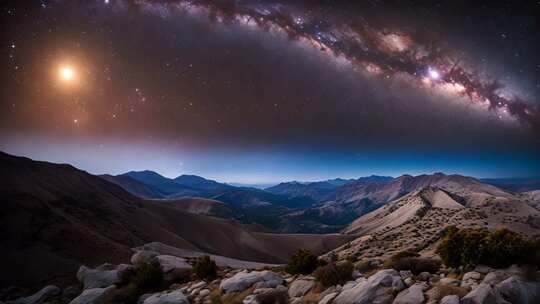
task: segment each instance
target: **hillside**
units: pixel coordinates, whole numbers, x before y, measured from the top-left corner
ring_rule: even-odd
[[[0,284],[32,285],[47,281],[67,282],[73,279],[73,274],[80,264],[94,265],[107,261],[114,263],[125,261],[131,254],[130,248],[150,242],[159,242],[179,248],[211,253],[246,260],[275,263],[282,263],[298,248],[307,248],[319,254],[339,246],[353,237],[342,235],[281,235],[251,232],[244,226],[234,221],[192,214],[158,202],[139,199],[114,184],[68,165],[62,165],[35,161],[0,153],[0,164],[3,169],[0,173],[0,194],[3,204],[0,214],[0,245],[3,255],[0,265],[3,273]]]
[[[365,257],[382,257],[391,255],[404,250],[420,251],[429,253],[442,235],[445,227],[452,225],[463,228],[485,228],[492,229],[505,227],[527,235],[532,236],[540,233],[540,212],[516,197],[497,197],[486,194],[486,199],[481,203],[474,200],[468,202],[466,198],[437,187],[427,187],[404,196],[374,211],[360,217],[349,225],[343,232],[357,235],[360,238],[335,251],[342,257],[353,255]]]

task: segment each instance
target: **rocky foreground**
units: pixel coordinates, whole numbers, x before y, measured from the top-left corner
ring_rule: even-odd
[[[262,304],[281,303],[358,304],[378,303],[411,304],[431,303],[454,304],[529,304],[540,303],[540,282],[534,279],[540,274],[514,265],[506,269],[494,269],[481,265],[469,271],[462,269],[441,268],[434,273],[424,272],[415,275],[410,271],[397,271],[393,269],[384,269],[382,263],[365,272],[359,271],[358,267],[353,271],[352,280],[342,285],[324,286],[312,276],[286,274],[281,268],[274,265],[255,264],[245,264],[233,259],[215,257],[219,268],[216,278],[212,280],[199,280],[190,275],[186,277],[193,267],[193,258],[171,248],[172,247],[154,244],[135,249],[130,264],[104,264],[96,268],[81,266],[76,275],[80,284],[61,289],[56,286],[50,285],[29,296],[19,297],[20,293],[16,288],[5,288],[0,295],[3,304],[40,304],[44,303],[59,304],[82,304],[125,303],[118,297],[128,289],[130,279],[127,274],[148,263],[159,264],[166,283],[162,289],[138,295],[132,302],[143,304],[211,304],[224,303]]]

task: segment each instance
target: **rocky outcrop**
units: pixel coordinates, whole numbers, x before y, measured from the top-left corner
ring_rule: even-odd
[[[145,304],[189,304],[188,298],[179,290],[172,290],[174,291],[169,291],[157,293],[153,294],[145,299],[142,303]]]
[[[496,285],[495,289],[504,299],[511,303],[530,304],[540,303],[540,282],[536,282],[528,281],[522,279],[515,276],[513,276]]]
[[[447,295],[441,299],[440,304],[460,304],[459,296],[455,295]]]
[[[133,266],[125,264],[115,265],[106,263],[101,265],[94,269],[86,267],[84,265],[80,267],[77,273],[77,278],[82,284],[83,282],[84,289],[99,288],[107,287],[111,285],[116,284],[120,282],[123,275],[127,272],[132,270]]]
[[[461,304],[511,304],[504,300],[489,284],[481,283],[474,289],[470,292],[461,300]]]
[[[32,295],[27,297],[20,298],[14,301],[8,302],[11,304],[39,304],[43,303],[53,296],[58,296],[61,292],[61,291],[59,287],[53,285],[49,285]]]
[[[393,304],[421,304],[424,302],[425,298],[423,292],[423,291],[427,286],[423,284],[417,283],[406,289],[400,292],[396,297],[393,302]]]
[[[115,285],[104,288],[92,288],[84,290],[79,296],[72,300],[69,304],[101,304],[108,303],[112,297],[116,289]]]
[[[154,260],[158,262],[161,267],[162,271],[165,273],[167,273],[178,270],[188,270],[193,269],[191,265],[187,263],[186,259],[177,257],[176,256],[166,255],[159,255],[155,257],[154,256]]]
[[[242,271],[227,279],[225,279],[221,282],[220,287],[221,290],[226,293],[238,291],[242,291],[256,284],[257,284],[256,288],[261,288],[265,287],[270,288],[274,288],[279,285],[283,283],[282,277],[275,273],[270,271],[254,271],[250,272]]]
[[[139,265],[145,263],[150,263],[154,257],[158,256],[160,254],[159,253],[155,251],[145,250],[138,250],[132,255],[130,260],[133,265]]]
[[[315,283],[313,278],[308,277],[304,278],[301,278],[294,281],[290,284],[288,292],[289,297],[301,297],[311,290]]]
[[[404,284],[398,272],[392,269],[386,269],[378,272],[367,279],[361,278],[351,284],[346,284],[343,288],[342,292],[334,299],[333,303],[338,304],[361,304],[380,303],[378,304],[392,303],[393,297],[393,293],[404,289]]]

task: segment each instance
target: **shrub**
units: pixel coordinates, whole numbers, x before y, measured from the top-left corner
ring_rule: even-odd
[[[193,271],[198,278],[202,280],[212,280],[216,278],[217,274],[217,267],[214,261],[209,258],[211,257],[207,256],[202,256],[197,259],[193,267]]]
[[[118,301],[130,304],[131,303],[137,303],[138,299],[142,294],[160,290],[164,287],[164,275],[159,263],[151,262],[153,263],[142,263],[136,268],[134,272],[129,273],[129,275],[122,279],[128,282],[124,287],[120,289],[116,296]]]
[[[378,268],[378,266],[376,262],[372,260],[361,260],[354,265],[356,270],[357,270],[362,273],[367,273],[373,270]]]
[[[316,256],[312,254],[309,250],[299,249],[294,255],[289,258],[288,264],[286,268],[286,271],[291,274],[309,274],[313,272],[317,267],[319,262]]]
[[[394,269],[399,271],[402,270],[410,270],[413,274],[417,275],[424,272],[434,273],[438,271],[441,265],[440,261],[435,259],[428,258],[414,257],[403,257],[395,259],[393,258],[386,262],[386,266]]]
[[[337,263],[330,263],[325,266],[318,267],[314,272],[314,276],[316,280],[326,287],[344,283],[352,279],[353,265],[352,263],[348,261]]]
[[[463,265],[469,265],[484,264],[496,268],[502,268],[510,266],[512,264],[528,264],[540,266],[540,242],[527,239],[515,232],[506,229],[502,229],[491,232],[485,229],[464,229],[460,230],[454,227],[448,227],[446,234],[438,247],[437,252],[446,265],[452,267],[457,267]]]

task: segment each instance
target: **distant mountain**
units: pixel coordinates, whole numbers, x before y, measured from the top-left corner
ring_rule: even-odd
[[[132,195],[113,183],[70,166],[36,161],[26,158],[13,156],[0,152],[0,197],[2,201],[0,212],[0,247],[2,251],[0,286],[33,286],[47,283],[71,283],[74,279],[73,274],[81,264],[94,266],[105,261],[115,263],[126,262],[132,254],[131,248],[150,242],[159,242],[180,248],[223,255],[246,260],[276,263],[282,263],[299,248],[306,248],[318,254],[330,250],[351,239],[348,235],[281,235],[252,232],[238,222],[184,212],[182,202],[174,202],[169,205],[164,201],[144,200]]]
[[[310,198],[315,201],[320,201],[331,195],[338,185],[326,181],[322,182],[301,183],[296,181],[294,182],[289,182],[281,183],[275,186],[264,189],[271,193],[285,196],[291,198],[299,198],[306,197]]]
[[[497,187],[508,191],[515,192],[523,192],[535,190],[540,190],[540,177],[535,177],[531,178],[489,178],[481,179],[482,182],[493,185]]]
[[[232,188],[232,186],[222,183],[211,180],[206,179],[202,177],[194,175],[181,175],[172,180],[177,184],[196,189],[209,191],[213,191],[224,190]]]
[[[144,198],[164,198],[164,194],[159,190],[155,187],[142,182],[131,177],[127,175],[121,175],[115,176],[106,174],[98,176],[108,181],[112,182],[120,186],[129,192],[139,197]]]
[[[195,195],[199,193],[197,189],[177,183],[173,180],[165,177],[155,172],[148,170],[143,171],[131,171],[118,176],[128,176],[153,188],[160,192],[163,196],[167,196],[173,194],[182,193],[186,195],[194,194]]]

